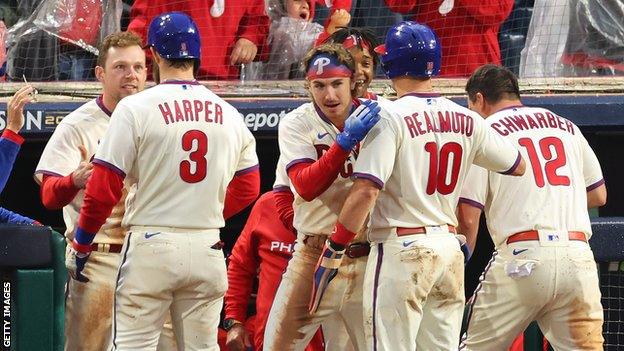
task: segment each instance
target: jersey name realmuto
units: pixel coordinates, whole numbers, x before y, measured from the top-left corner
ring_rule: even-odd
[[[255,150],[255,139],[245,125],[238,111],[228,103],[197,82],[167,82],[123,99],[114,111],[109,129],[98,150],[94,162],[102,164],[119,173],[127,176],[136,187],[135,193],[126,200],[127,211],[123,221],[125,226],[155,226],[197,229],[216,229],[225,225],[222,213],[227,185],[236,173],[241,174],[257,168],[258,162]]]
[[[393,102],[382,104],[382,117],[378,123],[369,133],[364,141],[356,166],[354,176],[371,180],[382,188],[372,213],[371,222],[371,240],[382,240],[391,234],[389,229],[396,227],[410,228],[448,224],[457,225],[455,211],[461,187],[469,167],[473,162],[499,172],[509,171],[519,160],[519,152],[510,142],[489,130],[479,115],[437,94],[408,94]]]
[[[280,159],[278,163],[275,186],[291,186],[286,170],[298,163],[305,162],[315,162],[327,151],[336,140],[336,136],[340,131],[316,109],[313,103],[306,103],[284,116],[279,125],[279,137]],[[355,160],[358,156],[358,146],[344,163],[336,179],[329,188],[316,198],[308,202],[302,198],[292,189],[295,196],[293,225],[300,232],[308,234],[330,234],[334,226],[352,183],[351,176],[353,172]]]
[[[587,209],[587,191],[604,183],[600,165],[593,151],[577,126],[570,121],[544,108],[518,106],[502,110],[487,118],[486,123],[518,147],[527,164],[526,173],[521,177],[506,177],[490,172],[478,167],[472,167],[459,200],[485,209],[489,231],[496,246],[505,242],[508,237],[518,232],[533,230],[582,231],[591,236],[591,227]]]
[[[66,116],[56,128],[44,150],[35,171],[35,179],[40,185],[44,174],[55,176],[66,176],[75,171],[81,161],[80,145],[84,146],[89,157],[95,154],[99,143],[109,126],[110,118],[108,112],[102,102],[101,98],[97,98],[86,103]],[[122,197],[94,239],[95,243],[121,244],[125,236],[125,230],[120,226],[124,212],[124,202],[129,188],[126,183]],[[66,228],[65,236],[68,241],[73,240],[74,232],[83,200],[84,190],[80,190],[71,202],[63,208],[63,217]]]

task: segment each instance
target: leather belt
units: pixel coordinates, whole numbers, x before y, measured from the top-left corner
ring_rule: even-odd
[[[406,228],[398,227],[396,230],[397,237],[398,236],[410,235],[415,234],[424,234],[427,232],[426,227]],[[451,233],[457,234],[457,231],[455,227],[447,224],[448,230]]]
[[[508,244],[521,241],[530,241],[539,240],[539,235],[537,230],[532,230],[526,231],[516,233],[512,235],[507,239],[506,243]],[[587,242],[587,239],[585,233],[577,231],[568,231],[569,240],[575,240],[580,241]]]
[[[363,257],[364,256],[368,256],[370,252],[370,244],[367,242],[357,242],[355,243],[350,244],[346,247],[345,254],[346,256],[354,259],[355,258]]]
[[[93,252],[94,251],[112,253],[121,253],[123,245],[121,244],[114,244],[98,243],[94,243],[90,245]]]

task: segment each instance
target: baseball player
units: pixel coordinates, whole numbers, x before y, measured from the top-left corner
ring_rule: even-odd
[[[122,196],[123,181],[127,178],[135,190],[126,201],[127,209],[121,224],[130,228],[124,242],[116,286],[113,317],[113,348],[119,350],[155,350],[167,312],[171,312],[178,348],[189,349],[216,350],[219,316],[227,283],[225,263],[219,239],[219,228],[224,225],[224,219],[250,204],[258,196],[260,179],[254,139],[235,108],[194,80],[194,70],[199,65],[200,37],[194,21],[186,13],[164,13],[152,20],[148,33],[148,46],[159,69],[161,84],[120,101],[113,114],[110,125],[96,152],[93,171],[87,186],[78,224],[71,246],[74,276],[80,277],[91,252],[91,243],[114,206]]]
[[[476,70],[467,82],[466,88],[470,108],[485,118],[488,126],[506,139],[518,146],[524,158],[530,161],[530,171],[520,178],[503,177],[478,167],[472,167],[462,190],[459,207],[460,223],[468,238],[476,237],[480,212],[485,211],[488,228],[495,246],[495,251],[483,274],[472,298],[473,306],[469,316],[467,330],[463,337],[462,350],[501,350],[507,348],[518,333],[524,330],[535,319],[555,350],[602,350],[603,339],[602,332],[603,315],[597,270],[592,251],[587,242],[592,233],[587,208],[605,205],[607,194],[599,162],[578,127],[568,120],[544,108],[522,106],[517,79],[508,69],[493,65],[485,65]]]
[[[364,282],[364,300],[365,326],[368,350],[452,350],[457,348],[464,305],[464,258],[455,235],[457,222],[455,211],[461,185],[472,162],[501,173],[518,175],[524,173],[524,164],[516,148],[489,129],[478,115],[433,92],[430,77],[438,74],[440,66],[440,46],[435,33],[427,26],[408,21],[395,25],[388,31],[385,44],[375,49],[381,54],[382,65],[397,92],[398,100],[384,105],[386,112],[364,140],[353,174],[355,180],[330,237],[325,244],[314,274],[314,295],[322,296],[334,286],[328,282],[341,273],[346,247],[362,228],[371,209],[368,237],[372,244]]]
[[[145,57],[140,38],[129,32],[118,32],[110,35],[102,42],[95,73],[103,88],[101,96],[86,103],[65,117],[55,130],[45,148],[35,171],[35,179],[41,186],[41,198],[45,207],[52,210],[63,209],[63,216],[66,227],[65,237],[69,243],[73,240],[86,184],[93,170],[91,159],[109,126],[111,113],[122,98],[143,90],[146,78],[145,67]],[[68,281],[66,307],[66,350],[102,350],[111,345],[113,300],[117,269],[121,260],[120,251],[127,230],[120,225],[125,210],[124,201],[130,187],[126,184],[122,191],[123,195],[106,221],[93,240],[91,263],[82,275],[89,283],[73,280]],[[167,324],[159,349],[174,350],[175,346],[171,325]],[[66,255],[70,265],[72,257],[68,245]]]
[[[310,295],[306,293],[311,290],[314,265],[350,185],[354,161],[358,153],[359,143],[379,118],[377,103],[369,100],[362,102],[352,99],[351,91],[355,88],[353,58],[340,44],[325,44],[310,50],[303,63],[306,73],[306,81],[312,100],[286,115],[280,123],[278,136],[281,154],[278,165],[285,165],[289,180],[296,192],[294,203],[294,227],[298,232],[294,253],[277,291],[275,301],[281,301],[272,306],[265,331],[264,344],[266,350],[302,350],[312,337],[320,324],[331,315],[337,315],[344,320],[351,341],[359,351],[364,348],[361,290],[365,262],[369,246],[362,237],[348,249],[348,256],[343,263],[343,273],[321,306],[314,304],[313,313],[309,312]]]
[[[278,217],[275,202],[276,192],[271,191],[263,195],[257,200],[245,225],[233,248],[228,265],[228,289],[225,295],[225,315],[224,326],[228,333],[227,347],[231,351],[245,350],[252,345],[255,350],[262,350],[266,322],[282,275],[292,255],[296,236],[282,224]],[[255,329],[251,330],[247,329],[248,324],[246,320],[248,303],[256,275],[259,281],[256,302]],[[323,335],[319,329],[305,351],[324,351]]]
[[[325,38],[319,45],[323,43],[335,43],[340,44],[353,56],[355,63],[355,71],[354,75],[355,85],[352,95],[360,98],[364,98],[374,100],[383,100],[383,97],[379,97],[374,93],[368,90],[375,73],[378,62],[378,58],[373,49],[378,43],[374,33],[370,29],[364,28],[340,28],[330,36]],[[292,226],[294,214],[292,204],[294,200],[294,196],[290,188],[290,183],[284,167],[278,167],[276,170],[276,181],[273,188],[277,191],[276,198],[277,209],[281,220],[289,229],[294,230]]]

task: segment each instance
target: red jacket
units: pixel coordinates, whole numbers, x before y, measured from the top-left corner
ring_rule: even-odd
[[[296,237],[294,233],[286,228],[279,219],[275,203],[275,192],[267,192],[258,199],[254,206],[243,230],[235,243],[228,265],[228,289],[225,295],[225,318],[231,318],[245,322],[248,302],[251,294],[254,279],[259,271],[259,282],[256,303],[256,312],[255,330],[253,334],[253,343],[256,350],[262,350],[264,332],[269,312],[283,273],[293,252]],[[306,351],[317,351],[324,350],[320,331],[307,347]]]
[[[230,65],[230,55],[237,40],[244,37],[257,45],[259,54],[267,39],[270,21],[265,12],[265,5],[264,0],[250,0],[224,1],[224,12],[216,18],[211,13],[215,0],[178,0],[174,1],[160,0],[135,0],[131,10],[131,21],[127,29],[136,33],[146,40],[148,27],[152,19],[156,16],[166,12],[177,11],[185,12],[192,16],[198,27],[201,38],[201,60],[199,74],[196,76],[200,79],[239,79],[239,67]]]
[[[477,67],[487,63],[501,64],[501,57],[498,36],[500,26],[509,15],[513,7],[514,0],[455,0],[453,9],[445,15],[440,14],[439,8],[443,1],[393,0],[385,0],[386,5],[393,11],[405,14],[413,13],[415,21],[430,26],[436,33],[442,45],[442,64],[440,76],[447,77],[469,77]]]

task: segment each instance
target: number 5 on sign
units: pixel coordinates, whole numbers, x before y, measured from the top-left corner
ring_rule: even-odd
[[[199,130],[188,130],[183,136],[181,141],[183,150],[186,151],[191,151],[189,155],[189,160],[182,161],[179,166],[180,176],[182,180],[188,183],[196,183],[201,181],[206,177],[207,169],[207,161],[205,157],[208,150],[208,139],[205,133]]]

